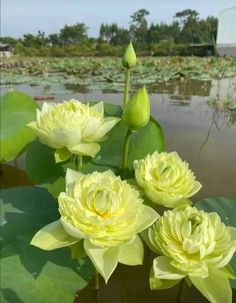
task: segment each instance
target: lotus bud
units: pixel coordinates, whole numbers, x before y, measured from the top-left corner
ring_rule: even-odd
[[[135,67],[137,60],[136,55],[132,44],[131,41],[126,49],[122,59],[122,64],[124,68],[130,69],[134,67]]]
[[[149,122],[150,114],[150,103],[148,95],[145,86],[141,87],[143,88],[139,88],[137,92],[132,96],[130,100],[126,105],[124,109],[123,118],[124,121],[131,130],[136,131],[141,128],[145,126]]]

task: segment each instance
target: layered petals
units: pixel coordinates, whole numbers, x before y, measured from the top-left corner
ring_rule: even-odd
[[[43,143],[57,150],[61,150],[66,149],[69,153],[79,155],[85,155],[95,157],[100,149],[100,145],[97,143],[104,139],[105,135],[118,123],[120,119],[116,117],[104,117],[104,111],[103,102],[99,102],[92,106],[87,105],[72,98],[70,101],[65,101],[61,104],[51,103],[52,104],[44,103],[41,111],[37,109],[37,121],[33,121],[27,125],[32,128],[41,141]],[[58,162],[63,161],[68,158],[59,157],[55,153],[55,157]]]
[[[173,208],[185,205],[190,205],[191,201],[188,199],[198,192],[202,186],[197,180],[196,182],[193,172],[188,168],[188,164],[181,159],[176,152],[167,153],[165,152],[159,153],[155,151],[152,155],[148,155],[145,159],[134,161],[135,177],[138,184],[144,191],[147,197],[153,202],[169,208]]]
[[[235,229],[224,225],[217,213],[206,213],[193,207],[187,206],[165,212],[148,231],[148,244],[150,248],[162,255],[154,259],[150,277],[150,285],[154,289],[171,287],[171,279],[177,282],[183,278],[187,277],[198,290],[212,303],[230,303],[232,295],[230,285],[228,279],[234,279],[235,277],[228,263],[230,262],[236,250]],[[143,238],[147,240],[147,232]]]
[[[31,244],[44,249],[49,250],[65,246],[73,246],[73,256],[80,255],[84,252],[81,248],[81,241],[83,241],[83,246],[85,251],[98,271],[104,278],[106,283],[119,262],[128,265],[138,265],[142,264],[144,254],[142,241],[138,235],[138,233],[151,226],[159,216],[153,209],[143,204],[139,191],[127,182],[114,175],[112,171],[96,172],[87,175],[68,169],[66,176],[66,191],[61,193],[58,198],[59,206],[59,211],[61,215],[60,220],[50,224],[38,232],[34,237]],[[79,254],[75,253],[78,246],[79,248]]]

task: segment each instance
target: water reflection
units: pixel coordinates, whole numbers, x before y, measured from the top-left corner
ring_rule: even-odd
[[[70,91],[72,93],[79,93],[77,92],[85,94],[89,92],[90,91],[89,86],[84,85],[72,84],[65,84],[65,86],[66,90]]]
[[[151,92],[173,95],[171,96],[174,100],[174,97],[189,100],[191,99],[191,96],[201,96],[199,97],[209,96],[212,86],[212,81],[205,81],[193,80],[189,81],[189,80],[184,79],[182,80],[174,80],[162,83],[158,83],[155,90],[153,86],[150,86],[151,90]]]

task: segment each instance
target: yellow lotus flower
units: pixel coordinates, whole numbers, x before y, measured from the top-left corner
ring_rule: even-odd
[[[86,155],[94,157],[100,149],[100,145],[98,143],[103,139],[107,132],[111,130],[119,121],[120,119],[116,117],[108,117],[104,118],[104,113],[103,102],[100,102],[92,106],[87,105],[74,99],[66,101],[60,104],[48,103],[43,103],[42,111],[37,110],[37,121],[33,121],[27,125],[32,128],[38,136],[41,142],[57,150],[55,156],[57,162],[67,160],[71,154],[82,155]]]
[[[134,161],[135,177],[139,186],[143,188],[148,198],[155,203],[160,204],[166,207],[172,208],[192,203],[187,198],[191,197],[198,192],[202,186],[197,180],[196,182],[193,172],[189,168],[187,163],[181,160],[181,159],[175,151],[170,153],[164,152],[161,153],[155,152],[151,155],[147,155],[145,159]]]
[[[110,170],[102,173],[94,172],[88,175],[84,175],[69,169],[66,178],[66,191],[60,194],[58,200],[61,219],[46,226],[35,235],[31,243],[36,246],[46,250],[49,250],[74,244],[84,239],[84,249],[97,269],[104,278],[107,281],[119,262],[124,264],[133,265],[142,264],[143,256],[143,245],[138,233],[150,226],[157,218],[158,214],[150,207],[143,205],[143,200],[141,199],[137,190],[126,182],[115,176]]]
[[[152,248],[163,255],[156,258],[153,262],[153,266],[150,279],[151,287],[155,289],[160,288],[168,288],[176,284],[183,278],[188,278],[207,298],[211,303],[227,303],[231,302],[231,290],[228,278],[233,277],[228,264],[236,250],[236,229],[232,227],[227,227],[221,221],[217,213],[206,213],[193,207],[187,206],[182,208],[166,211],[148,231],[149,243]]]

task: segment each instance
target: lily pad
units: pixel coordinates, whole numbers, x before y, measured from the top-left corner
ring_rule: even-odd
[[[1,109],[1,124],[0,137],[1,153],[1,157],[0,161],[9,161],[15,159],[23,150],[28,143],[33,140],[35,136],[32,130],[26,126],[26,124],[36,119],[36,109],[37,105],[35,101],[28,95],[24,93],[20,92],[13,91],[9,92],[3,96],[0,103]]]
[[[1,248],[1,303],[40,303],[45,302],[56,303],[60,302],[67,303],[73,302],[76,293],[86,286],[93,274],[93,268],[88,258],[79,259],[79,261],[71,260],[69,248],[61,249],[50,252],[46,252],[30,245],[31,240],[36,231],[59,217],[56,201],[52,199],[45,189],[33,187],[20,187],[3,190],[1,194],[2,212],[1,210],[2,234],[3,238]]]
[[[29,144],[26,156],[26,171],[27,175],[31,181],[35,184],[39,184],[47,182],[51,182],[58,178],[58,177],[63,175],[62,163],[55,163],[54,150],[46,145],[42,144],[40,141],[36,140]]]

